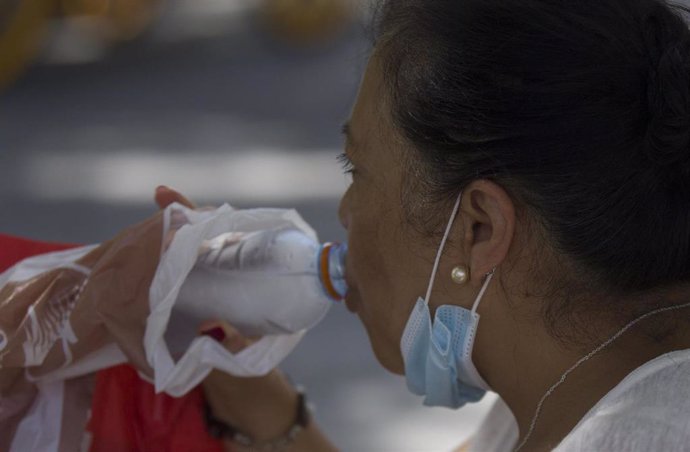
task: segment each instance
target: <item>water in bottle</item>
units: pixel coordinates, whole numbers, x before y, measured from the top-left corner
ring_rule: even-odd
[[[287,334],[311,328],[323,318],[332,304],[343,299],[347,291],[345,275],[346,244],[327,243],[320,244],[298,229],[289,228],[224,234],[207,241],[202,246],[195,266],[183,283],[170,319],[166,339],[171,350],[191,341],[200,322],[211,319],[226,320],[246,336],[261,336],[271,334]]]

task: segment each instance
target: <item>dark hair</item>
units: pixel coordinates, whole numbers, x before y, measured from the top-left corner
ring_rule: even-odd
[[[555,249],[594,279],[601,291],[628,296],[690,280],[690,33],[682,15],[687,9],[655,0],[390,0],[382,4],[377,20],[376,51],[381,58],[394,124],[416,150],[425,166],[428,185],[439,199],[450,199],[472,180],[486,178],[501,184],[519,202],[535,214]]]

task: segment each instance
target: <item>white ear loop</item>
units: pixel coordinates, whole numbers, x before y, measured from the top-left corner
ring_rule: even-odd
[[[474,302],[471,311],[473,315],[476,311],[481,300],[486,291],[491,280],[496,270],[495,266],[486,276],[486,278],[479,293],[478,294]]]
[[[426,294],[424,299],[427,306],[428,306],[432,289],[434,283],[443,249],[444,249],[446,241],[448,237],[453,223],[457,215],[459,208],[460,203],[462,196],[462,190],[458,196],[453,209],[450,219],[448,223],[437,253],[432,271],[430,280]]]
[[[437,253],[432,271],[430,280],[424,301],[428,307],[433,286],[444,247],[455,219],[459,211],[459,208],[463,193],[461,191],[458,196],[456,201],[449,221],[442,239]],[[487,278],[484,282],[482,287],[473,304],[472,313],[475,313],[478,306],[491,280],[496,269],[494,268],[491,272],[487,274]]]

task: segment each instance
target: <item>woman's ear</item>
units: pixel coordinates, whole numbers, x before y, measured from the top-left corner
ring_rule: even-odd
[[[468,185],[463,192],[459,218],[463,221],[464,231],[464,245],[469,254],[469,263],[472,284],[478,286],[482,284],[485,275],[494,268],[500,266],[506,258],[514,237],[516,219],[513,201],[508,194],[500,185],[488,180],[477,180]]]

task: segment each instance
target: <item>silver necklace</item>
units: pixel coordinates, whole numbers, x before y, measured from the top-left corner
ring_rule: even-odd
[[[515,448],[513,452],[519,452],[525,445],[530,438],[533,432],[545,401],[560,385],[564,383],[569,374],[582,364],[607,347],[633,326],[639,322],[653,315],[673,310],[690,307],[690,302],[683,304],[661,308],[649,312],[631,321],[603,343],[581,358],[572,366],[563,373],[559,380],[550,387],[541,398],[536,408],[535,413],[531,421],[530,427],[525,437],[519,445]]]

